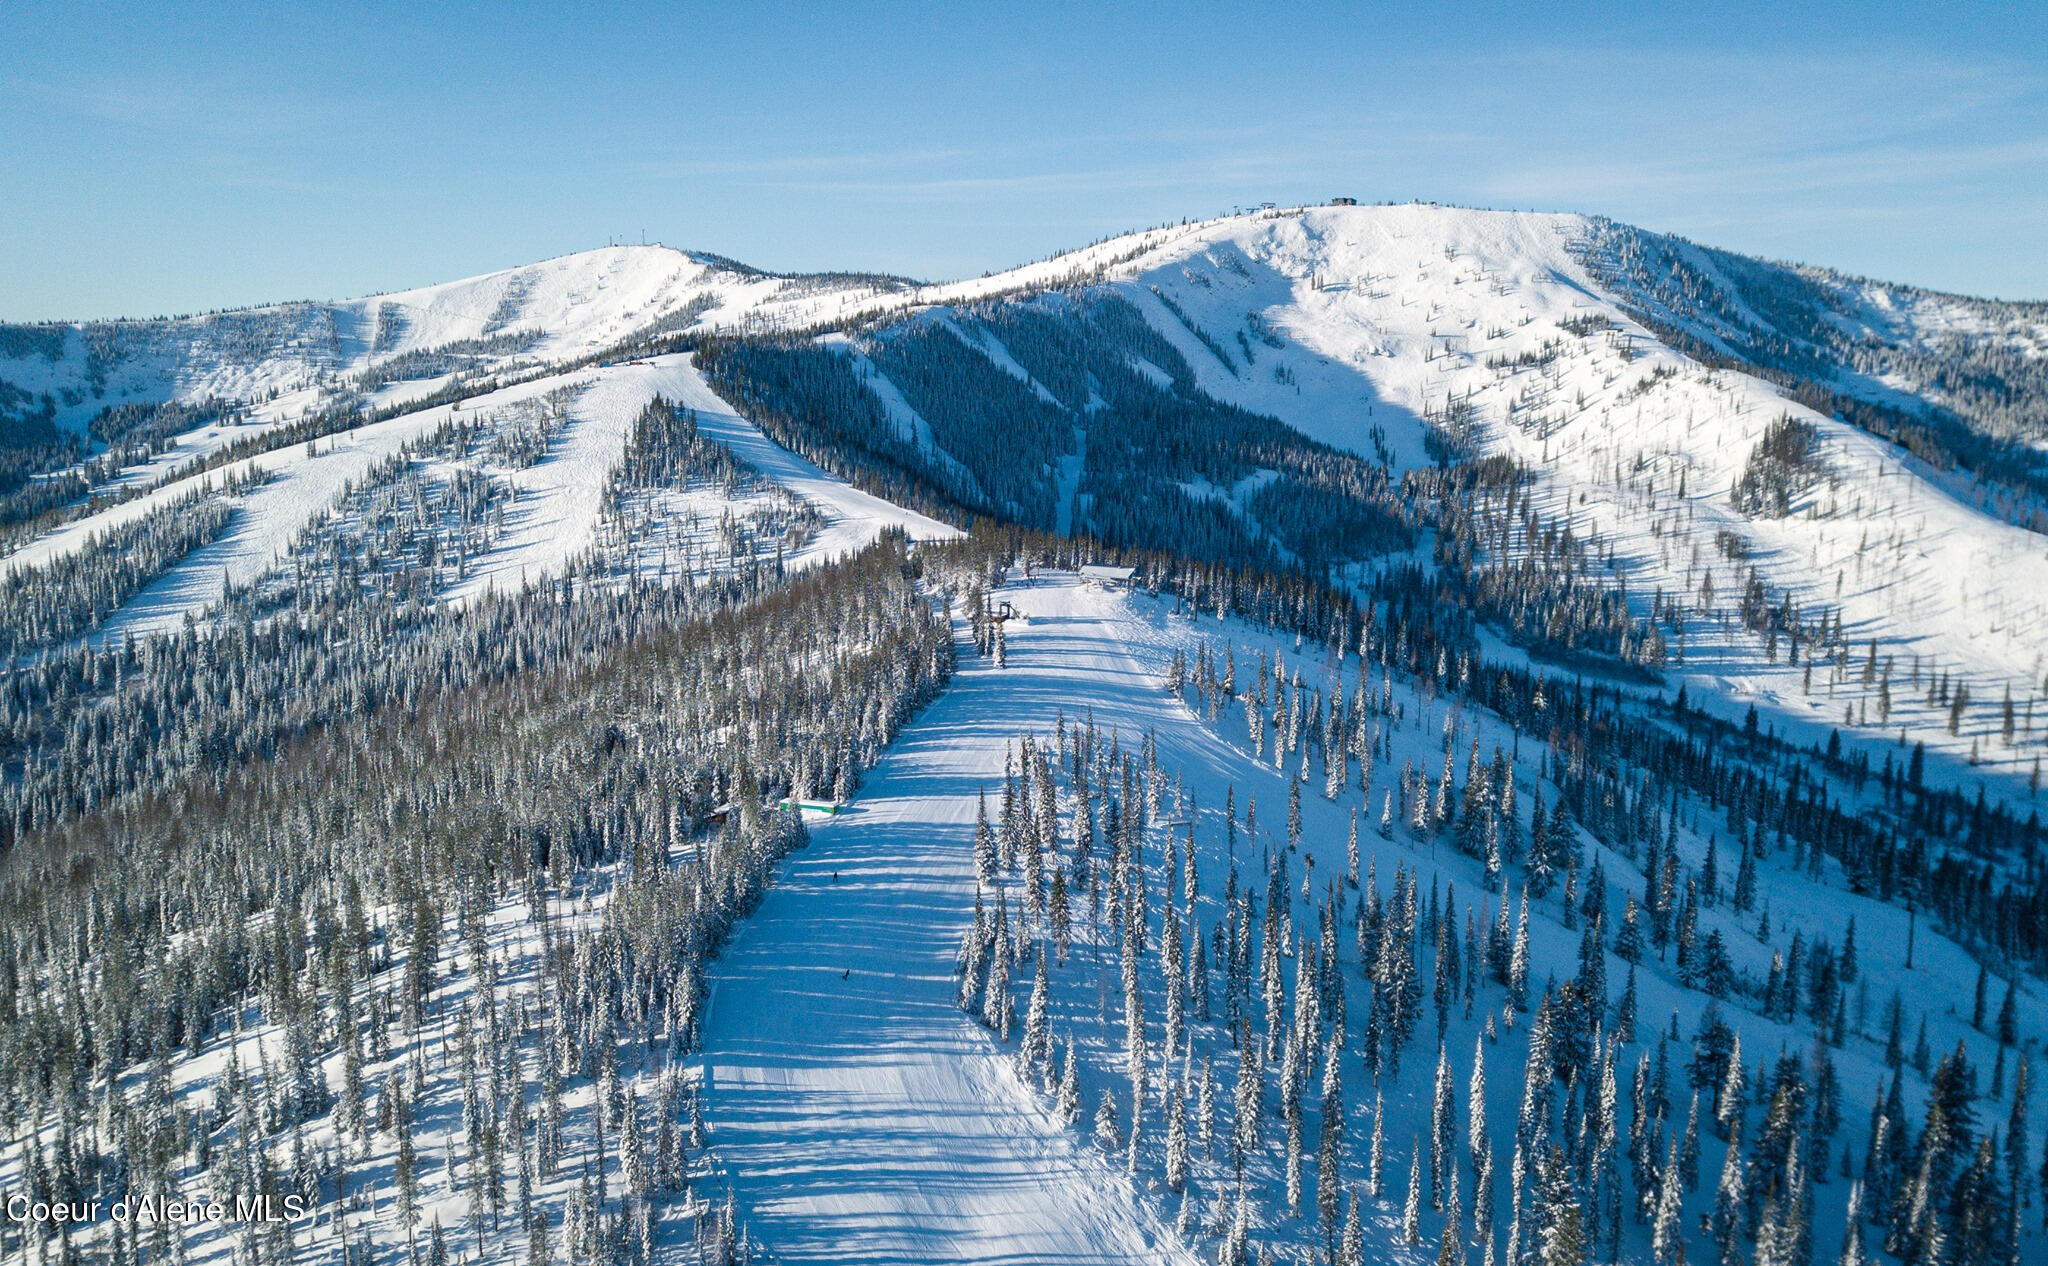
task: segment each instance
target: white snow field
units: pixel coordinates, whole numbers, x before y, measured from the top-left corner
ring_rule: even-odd
[[[749,1232],[780,1263],[1178,1263],[1196,1260],[1120,1172],[1017,1078],[1010,1054],[955,1006],[954,953],[976,884],[971,845],[977,791],[1001,777],[1004,745],[1029,718],[1087,709],[1128,733],[1173,725],[1190,743],[1202,740],[1104,621],[1116,605],[1067,579],[1009,594],[1033,619],[1000,672],[966,650],[952,687],[897,738],[849,812],[812,824],[812,844],[786,862],[775,886],[715,967],[701,1055],[705,1108],[713,1145],[747,1215]]]
[[[194,551],[107,620],[95,636],[101,639],[174,631],[188,615],[197,616],[221,600],[227,583],[246,587],[273,567],[300,531],[382,461],[451,419],[445,404],[318,440],[311,455],[303,445],[282,448],[226,466],[227,473],[256,468],[270,475],[269,481],[248,494],[223,537]],[[74,522],[0,562],[0,568],[35,565],[81,545],[94,533],[176,497],[205,480],[220,481],[220,471],[171,483],[149,495]],[[489,410],[530,399],[564,383],[556,379],[541,379],[463,402],[469,411]]]
[[[603,370],[581,382],[563,431],[540,462],[509,474],[515,497],[502,540],[474,564],[471,575],[448,592],[448,598],[457,601],[494,588],[517,589],[523,581],[560,570],[592,545],[603,506],[603,493],[610,473],[624,451],[634,421],[647,402],[680,374],[635,366]]]
[[[887,528],[901,528],[914,541],[958,536],[958,529],[866,494],[770,440],[713,393],[685,354],[593,370],[573,406],[565,432],[542,461],[511,476],[518,495],[503,541],[478,561],[470,578],[449,591],[450,599],[460,600],[495,587],[512,588],[545,574],[556,574],[595,543],[603,493],[643,406],[658,396],[697,411],[701,434],[729,446],[734,455],[825,514],[826,526],[805,549],[784,561],[798,567],[856,552]]]
[[[643,406],[658,395],[696,411],[700,430],[823,515],[789,565],[834,558],[896,528],[923,542],[957,530],[863,492],[777,445],[712,391],[686,354],[593,364],[636,331],[808,329],[852,317],[929,309],[1007,372],[1030,375],[954,306],[1052,284],[1105,282],[1133,301],[1215,394],[1402,469],[1424,463],[1424,416],[1463,401],[1477,450],[1515,456],[1536,471],[1535,505],[1588,539],[1645,608],[1657,590],[1699,606],[1668,685],[1726,716],[1754,701],[1779,728],[1890,753],[1924,740],[1935,772],[2017,791],[2042,743],[2031,716],[2048,670],[2048,546],[1890,445],[1797,405],[1761,379],[1699,365],[1651,338],[1585,264],[1586,218],[1410,206],[1277,211],[1149,231],[976,281],[908,289],[883,280],[774,278],[666,248],[607,248],[452,284],[346,303],[64,329],[53,354],[0,360],[0,378],[66,396],[61,420],[76,426],[107,402],[228,394],[250,406],[246,425],[200,427],[124,481],[133,484],[329,404],[371,370],[395,375],[363,390],[379,407],[422,401],[452,379],[439,353],[473,341],[468,370],[532,374],[517,385],[269,452],[65,524],[0,561],[0,573],[44,564],[226,472],[264,469],[222,537],[187,556],[92,632],[94,639],[177,629],[238,587],[275,575],[294,539],[380,464],[456,416],[488,416],[560,392],[566,417],[535,463],[484,472],[513,489],[499,536],[435,596],[455,602],[563,570],[606,536],[605,491]],[[1217,887],[1232,860],[1258,885],[1293,778],[1256,757],[1232,715],[1207,724],[1161,687],[1168,656],[1197,648],[1281,660],[1313,689],[1349,689],[1311,649],[1237,621],[1169,616],[1170,601],[1109,594],[1053,574],[1000,591],[1027,616],[1009,626],[1002,670],[963,643],[954,685],[899,736],[846,812],[821,820],[714,969],[698,1070],[714,1155],[697,1195],[715,1201],[729,1182],[749,1233],[775,1262],[1186,1263],[1211,1257],[1215,1236],[1175,1230],[1179,1206],[1160,1186],[1161,1104],[1152,1103],[1132,1169],[1058,1116],[1003,1043],[956,1005],[955,956],[977,894],[971,839],[978,791],[998,794],[1011,744],[1087,718],[1132,750],[1149,734],[1165,777],[1185,781],[1206,885],[1188,902],[1202,932],[1222,921]],[[1910,971],[1905,910],[1848,893],[1832,863],[1814,879],[1769,857],[1763,921],[1711,901],[1698,926],[1721,935],[1745,988],[1725,1008],[1751,1063],[1810,1045],[1810,1030],[1745,1009],[1794,936],[1838,943],[1854,919],[1863,971],[1838,1052],[1848,1144],[1862,1150],[1864,1112],[1884,1080],[1884,1012],[1892,994],[1936,1053],[1963,1042],[1981,1069],[2003,1055],[1966,1017],[1975,958],[1922,923]],[[1302,783],[1303,853],[1317,886],[1337,878],[1354,809],[1382,892],[1397,869],[1460,888],[1469,910],[1502,908],[1444,833],[1373,827],[1390,794],[1407,803],[1449,752],[1510,748],[1523,803],[1557,803],[1543,744],[1474,709],[1369,671],[1387,706],[1371,724],[1381,754],[1369,784],[1329,799]],[[1870,680],[1823,661],[1808,682],[1728,616],[1751,562],[1774,589],[1840,611],[1850,641],[1898,661],[1888,717]],[[1428,1018],[1384,1098],[1391,1192],[1364,1210],[1375,1261],[1433,1260],[1438,1214],[1422,1247],[1400,1245],[1400,1199],[1414,1138],[1430,1128]],[[1737,514],[1728,494],[1765,426],[1788,413],[1816,426],[1827,473],[1779,520]],[[1056,1034],[1080,1050],[1085,1104],[1119,1087],[1120,1036],[1100,961],[1061,964],[1050,1009]],[[1514,1119],[1527,1025],[1485,984],[1485,1003],[1447,1023],[1448,1064],[1462,1090],[1474,1048],[1488,1051],[1490,1119]],[[1574,973],[1577,941],[1557,893],[1527,903],[1531,992]],[[1659,955],[1640,966],[1640,1057],[1681,1011],[1686,1039],[1703,1001]],[[1994,707],[2003,687],[2028,711],[2020,741],[2006,744],[1983,706],[1952,734],[1922,685],[1949,673]],[[1246,1172],[1258,1239],[1288,1242],[1278,1145],[1270,1135]],[[1371,1134],[1373,1091],[1353,1059],[1343,1115],[1349,1180]],[[931,449],[932,429],[845,336],[831,335],[871,378],[893,424]],[[1634,857],[1578,839],[1607,876],[1610,912],[1646,883]],[[460,1215],[446,1140],[458,1111],[445,1079],[430,1104],[449,1221]],[[512,900],[494,916],[494,947],[517,975],[535,963]],[[1686,866],[1699,869],[1716,828],[1694,805],[1670,833]],[[1240,811],[1256,795],[1262,829],[1226,855],[1220,806],[1234,789]],[[2016,987],[2022,1047],[2048,1041],[2048,1014],[2031,983]],[[700,487],[661,506],[706,521],[741,503]],[[1198,1222],[1225,1185],[1222,1163],[1206,1156],[1193,1168]],[[1059,473],[1062,528],[1084,507],[1077,457]],[[1930,300],[1893,318],[1937,327],[1971,319]],[[1286,890],[1291,927],[1313,936],[1315,892]],[[1818,1254],[1840,1242],[1839,1186],[1814,1231]],[[1927,1081],[1908,1067],[1904,1094],[1915,1121]],[[1347,958],[1355,1028],[1369,987]],[[1267,473],[1204,494],[1242,501]],[[1146,865],[1161,872],[1168,843],[1155,831]],[[180,1076],[217,1072],[220,1045]],[[1700,1168],[1712,1175],[1724,1145],[1709,1138]],[[1639,1229],[1629,1228],[1629,1260],[1647,1260]],[[97,364],[106,395],[79,391]],[[1157,1069],[1160,1095],[1185,1064]]]
[[[1809,694],[1798,666],[1729,619],[1747,565],[1809,609],[1839,609],[1852,646],[1875,639],[1900,676],[1949,672],[1990,705],[2009,687],[2018,702],[2041,695],[2048,607],[2048,542],[1948,493],[1898,448],[1795,403],[1760,378],[1704,368],[1658,342],[1630,318],[1575,253],[1590,233],[1584,217],[1413,207],[1323,210],[1251,222],[1178,246],[1169,266],[1148,258],[1131,265],[1225,343],[1252,312],[1283,336],[1278,350],[1253,341],[1261,361],[1232,375],[1155,302],[1146,313],[1180,348],[1213,394],[1274,414],[1312,436],[1369,454],[1369,427],[1380,425],[1401,464],[1424,461],[1415,419],[1458,396],[1475,412],[1480,451],[1511,454],[1538,472],[1537,509],[1614,550],[1618,575],[1647,610],[1654,592],[1694,597],[1710,570],[1719,590],[1712,617],[1693,620],[1675,675],[1732,718],[1752,701],[1773,721],[1823,740],[1832,725],[1871,746],[1876,764],[1901,731],[1959,763],[1977,741],[1982,759],[2024,781],[2038,746],[1996,747],[1996,717],[1985,708],[1957,736],[1946,733],[1946,707],[1923,705],[1924,690],[1895,681],[1888,723],[1879,719],[1874,685],[1832,680],[1822,664]],[[1788,413],[1816,425],[1830,475],[1784,519],[1751,519],[1735,511],[1728,494],[1767,424]],[[1605,316],[1619,334],[1573,337],[1561,321]],[[1746,543],[1749,557],[1738,564],[1723,555],[1721,532]],[[1549,359],[1536,367],[1488,364],[1527,355]]]
[[[863,546],[886,528],[900,528],[912,542],[959,537],[959,529],[858,489],[805,458],[775,443],[715,394],[685,356],[656,358],[651,364],[681,366],[685,371],[671,393],[665,386],[663,395],[696,411],[701,434],[725,444],[737,456],[795,494],[820,507],[827,514],[828,526],[803,557],[835,557]]]

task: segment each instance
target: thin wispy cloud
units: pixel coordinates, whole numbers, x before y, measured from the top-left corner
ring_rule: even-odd
[[[716,178],[826,177],[839,172],[856,172],[962,161],[984,156],[980,150],[957,148],[887,151],[836,152],[768,157],[749,156],[734,158],[651,158],[630,160],[619,165],[623,172],[644,176],[711,179]]]
[[[1560,199],[1624,195],[1674,198],[1733,188],[1779,195],[1862,189],[1934,180],[1951,181],[2030,171],[2038,175],[2048,160],[2048,138],[1991,145],[1942,148],[1893,144],[1840,152],[1809,154],[1728,153],[1715,163],[1652,157],[1522,165],[1494,169],[1480,186],[1497,196]]]
[[[260,92],[252,86],[210,83],[163,72],[111,77],[37,77],[16,74],[1,82],[24,103],[110,127],[161,136],[174,136],[185,142],[248,143],[301,137],[342,117],[340,110],[280,84]]]

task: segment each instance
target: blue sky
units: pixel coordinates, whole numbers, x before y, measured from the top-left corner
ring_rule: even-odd
[[[2048,6],[1708,5],[1656,16],[1629,5],[1038,5],[679,5],[599,15],[577,6],[46,5],[15,0],[0,23],[0,319],[150,315],[280,299],[336,297],[438,281],[643,235],[777,269],[867,268],[940,279],[1005,267],[1120,230],[1268,200],[1387,199],[1592,211],[1730,248],[1971,293],[2048,299]]]

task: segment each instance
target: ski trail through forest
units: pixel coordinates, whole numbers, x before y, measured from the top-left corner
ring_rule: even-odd
[[[1147,726],[1202,742],[1200,727],[1129,654],[1115,626],[1124,604],[1063,577],[1000,592],[1029,614],[1029,624],[1011,623],[1006,669],[964,648],[954,685],[896,740],[848,811],[817,826],[717,967],[703,1039],[706,1120],[753,1234],[779,1262],[947,1262],[1192,1263],[1195,1259],[1111,1161],[1053,1115],[1013,1071],[1012,1055],[955,1005],[955,956],[976,885],[971,841],[978,790],[1001,784],[1005,744],[1027,726],[1048,733],[1058,708],[1073,722],[1087,711],[1135,745]]]

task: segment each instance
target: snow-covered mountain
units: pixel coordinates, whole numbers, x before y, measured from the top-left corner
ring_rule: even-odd
[[[1537,474],[1530,502],[1541,516],[1597,543],[1604,565],[1646,613],[1665,597],[1682,615],[1668,630],[1674,668],[1736,714],[1757,702],[1778,725],[1921,742],[1954,758],[2032,778],[2034,752],[2005,741],[2004,699],[2027,714],[2048,684],[2039,630],[2048,624],[2048,306],[1975,301],[1732,256],[1592,218],[1413,205],[1272,212],[1122,238],[1021,272],[921,293],[978,329],[967,341],[1009,371],[1023,372],[973,312],[991,296],[1077,280],[1123,296],[1182,355],[1201,391],[1398,470],[1432,464],[1431,433],[1453,429],[1471,453],[1508,456]],[[1785,507],[1744,511],[1732,498],[1768,429],[1785,418],[1813,428]],[[1831,626],[1819,641],[1858,662],[1809,674],[1786,629],[1738,614],[1754,574],[1772,607],[1791,601],[1810,633],[1824,615]],[[1942,679],[1967,685],[1978,706],[1951,725]],[[1874,673],[1861,671],[1873,641],[1881,659]]]
[[[403,382],[413,395],[457,372],[488,372],[519,364],[559,363],[586,358],[636,337],[689,326],[731,326],[833,320],[863,301],[903,288],[896,279],[873,277],[804,278],[766,275],[724,259],[657,246],[624,246],[593,250],[464,280],[338,303],[294,303],[167,319],[0,327],[0,377],[16,391],[17,409],[33,410],[49,397],[59,423],[76,428],[110,405],[171,399],[258,402],[313,386],[354,380],[370,389]]]
[[[622,246],[394,295],[163,320],[0,327],[0,1186],[43,1200],[303,1198],[313,1219],[0,1221],[0,1252],[139,1261],[1438,1262],[2027,1262],[2040,1255],[2041,1125],[2026,1079],[2047,1038],[2048,898],[2036,797],[2048,698],[2048,307],[1976,301],[1732,255],[1590,216],[1347,204],[1151,228],[970,282],[768,275],[711,255]]]

